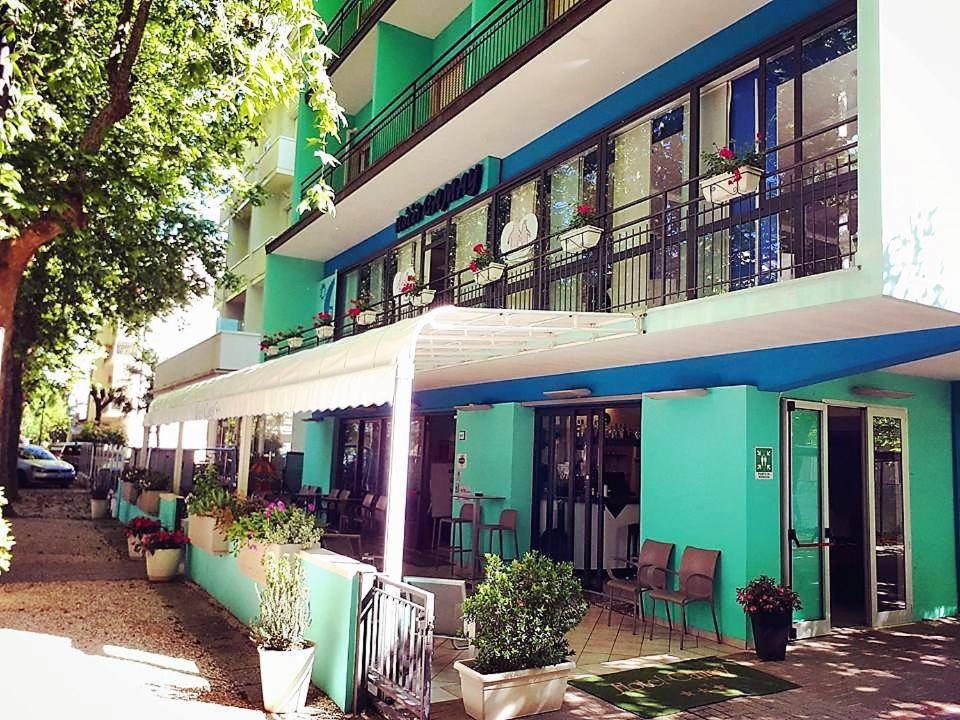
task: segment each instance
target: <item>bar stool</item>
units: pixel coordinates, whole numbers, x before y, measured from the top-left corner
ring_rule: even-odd
[[[454,568],[454,557],[459,554],[459,565],[464,565],[464,555],[473,552],[473,548],[466,548],[463,543],[464,525],[473,524],[474,520],[474,506],[471,502],[461,505],[458,517],[444,517],[438,518],[438,538],[442,533],[443,525],[450,525],[450,537],[449,552],[451,572]]]
[[[504,556],[504,531],[512,535],[514,552],[512,559],[519,559],[519,553],[517,529],[518,512],[514,509],[502,509],[497,524],[480,524],[478,530],[478,537],[482,535],[485,531],[489,531],[488,540],[488,546],[491,553],[493,552],[493,538],[495,531],[498,535],[499,541],[499,550],[498,554],[501,559],[506,559]]]

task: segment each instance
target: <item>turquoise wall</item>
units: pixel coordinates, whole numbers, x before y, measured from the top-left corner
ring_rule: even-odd
[[[117,518],[121,523],[125,524],[137,517],[145,517],[149,519],[160,521],[159,517],[143,512],[136,504],[132,504],[120,498],[118,508],[118,514]]]
[[[305,427],[305,440],[303,464],[303,485],[317,487],[322,493],[328,493],[331,487],[336,419],[331,417],[316,421],[306,422]]]
[[[385,107],[433,61],[433,43],[431,39],[385,22],[378,23],[377,42],[372,100],[374,113],[379,112]]]
[[[352,697],[355,672],[356,626],[360,576],[356,574],[344,576],[305,560],[303,564],[310,596],[312,622],[305,636],[316,645],[312,682],[321,689],[345,712],[352,710]],[[211,555],[191,545],[187,554],[187,575],[225,607],[239,620],[249,626],[258,615],[259,603],[256,583],[239,570],[236,559],[231,555]]]
[[[457,435],[455,450],[457,454],[465,453],[468,459],[466,468],[459,473],[459,483],[473,491],[506,498],[501,501],[481,501],[482,523],[496,523],[501,509],[510,508],[518,510],[518,537],[521,554],[530,548],[534,429],[534,410],[513,402],[494,406],[488,411],[458,412],[456,421]],[[504,538],[508,557],[512,547],[509,540]],[[482,551],[489,550],[486,540],[482,540]],[[459,503],[455,503],[454,514],[458,513]],[[461,433],[465,433],[465,438],[460,440]]]
[[[178,500],[174,499],[160,498],[159,518],[163,528],[169,531],[173,530],[177,527],[178,511]]]
[[[471,7],[467,7],[442,30],[437,35],[433,40],[432,55],[432,60],[436,60],[464,35],[470,30],[472,24]]]
[[[324,270],[323,263],[270,253],[266,257],[266,264],[264,290],[264,309],[263,328],[264,334],[271,334],[283,330],[290,330],[298,325],[311,326],[313,317],[317,311],[317,283],[323,278]]]

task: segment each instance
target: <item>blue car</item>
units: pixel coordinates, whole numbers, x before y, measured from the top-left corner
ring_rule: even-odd
[[[21,444],[18,451],[18,479],[21,487],[37,484],[55,485],[66,487],[72,484],[76,476],[75,467],[69,463],[59,459],[43,447],[37,445]]]

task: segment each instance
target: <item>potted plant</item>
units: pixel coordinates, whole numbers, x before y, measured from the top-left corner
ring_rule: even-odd
[[[599,242],[602,235],[602,229],[598,224],[598,215],[595,209],[588,204],[580,204],[576,207],[574,215],[563,232],[558,237],[561,248],[564,252],[574,252],[586,250],[596,246]]]
[[[298,349],[302,347],[304,340],[302,336],[306,329],[303,325],[299,325],[291,331],[284,333],[288,348],[293,349]]]
[[[415,276],[416,275],[408,274],[401,288],[401,295],[408,299],[411,305],[415,307],[424,307],[429,305],[433,302],[436,292],[434,289],[428,288],[426,283]]]
[[[190,540],[181,530],[171,531],[161,530],[154,533],[142,536],[141,542],[146,560],[146,568],[148,579],[154,582],[168,582],[178,575],[180,566],[183,559],[184,549]]]
[[[260,348],[268,357],[278,356],[280,348],[279,343],[282,338],[271,335],[265,335],[261,341]]]
[[[318,545],[324,534],[324,528],[318,524],[310,508],[305,509],[292,505],[288,505],[281,500],[270,503],[267,507],[256,509],[237,518],[227,529],[227,538],[236,557],[239,570],[262,586],[266,581],[263,562],[266,555],[296,554],[302,549],[308,549]]]
[[[376,322],[377,315],[375,310],[371,309],[372,300],[368,292],[362,292],[354,299],[350,301],[352,306],[348,311],[348,315],[353,318],[357,325],[364,326],[369,326]]]
[[[191,544],[211,554],[225,554],[228,550],[225,528],[232,523],[236,512],[237,500],[220,482],[215,464],[209,463],[195,473],[193,489],[185,501],[191,538]]]
[[[746,587],[736,589],[737,600],[751,620],[755,650],[760,660],[784,660],[791,626],[793,610],[801,608],[801,602],[798,594],[788,587],[777,583],[772,577],[760,576],[750,582]]]
[[[334,327],[333,316],[327,312],[321,311],[316,314],[314,318],[314,327],[316,331],[317,338],[321,340],[333,338],[334,332]]]
[[[475,594],[463,603],[463,619],[474,624],[476,656],[473,660],[456,662],[455,667],[460,675],[463,700],[466,713],[477,720],[503,720],[557,710],[562,706],[568,678],[576,665],[568,659],[572,652],[565,635],[583,619],[588,607],[582,596],[582,588],[571,563],[558,563],[537,552],[531,552],[507,564],[497,557],[488,554],[486,573]]]
[[[741,196],[756,193],[759,187],[764,163],[764,155],[760,147],[760,135],[755,147],[741,154],[737,154],[733,148],[733,141],[728,147],[716,148],[711,152],[701,153],[702,172],[705,177],[700,182],[700,188],[705,200],[713,204],[721,204]]]
[[[96,474],[91,482],[91,519],[96,520],[106,518],[109,513],[109,498],[112,481],[110,472],[105,472]]]
[[[146,471],[144,468],[126,467],[121,473],[121,498],[128,503],[135,504],[137,500],[140,490],[140,486],[139,481]]]
[[[144,536],[159,532],[162,528],[161,523],[157,520],[141,516],[132,519],[123,527],[127,538],[128,550],[128,555],[130,559],[142,559],[144,554],[142,540]]]
[[[138,481],[140,490],[137,499],[137,507],[144,513],[156,516],[159,512],[160,495],[168,490],[169,484],[167,476],[159,472],[147,469],[139,477]]]
[[[260,663],[261,684],[264,710],[273,713],[296,713],[305,707],[313,663],[314,645],[304,637],[310,623],[309,594],[300,560],[296,555],[269,556],[266,560],[266,586],[259,592],[259,614],[251,626],[251,638],[258,648]]]
[[[478,285],[483,286],[496,281],[502,277],[505,271],[506,267],[505,263],[494,262],[492,252],[481,243],[474,246],[474,255],[468,266],[470,270],[474,273],[474,280]]]

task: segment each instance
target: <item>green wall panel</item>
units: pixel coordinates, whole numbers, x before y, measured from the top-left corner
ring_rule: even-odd
[[[323,493],[329,492],[331,486],[336,422],[335,418],[327,418],[320,421],[305,422],[305,441],[303,465],[303,485],[316,487]]]
[[[442,30],[436,36],[433,41],[432,56],[432,60],[436,60],[464,35],[470,30],[472,22],[471,12],[473,8],[467,7]]]
[[[534,428],[534,411],[517,403],[498,404],[488,411],[459,412],[457,416],[457,438],[455,452],[467,454],[467,467],[460,472],[459,483],[473,491],[506,498],[502,501],[485,501],[481,503],[483,516],[481,521],[488,523],[496,522],[501,509],[510,508],[518,510],[518,537],[521,554],[529,549],[531,533],[531,518]],[[512,550],[509,540],[505,539],[507,557]],[[484,552],[489,549],[484,538],[481,548]],[[459,439],[462,432],[466,434],[464,440]]]
[[[298,325],[309,327],[317,310],[317,284],[324,276],[324,263],[270,253],[266,257],[266,267],[264,289],[264,309],[263,328],[266,335],[282,330],[292,329]]]
[[[162,497],[160,500],[159,517],[161,523],[164,529],[171,531],[176,528],[178,516],[178,500],[174,498],[167,499]]]

